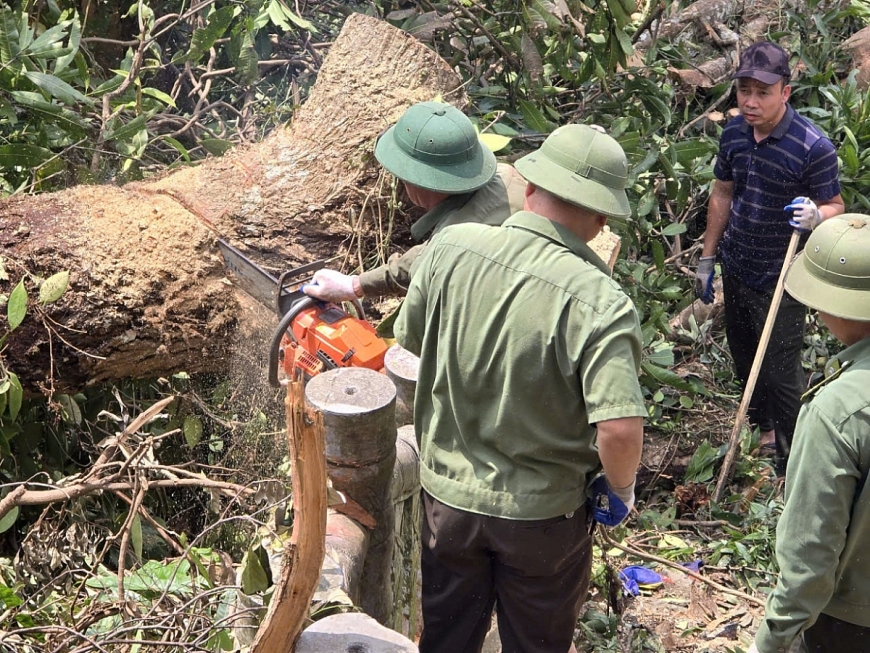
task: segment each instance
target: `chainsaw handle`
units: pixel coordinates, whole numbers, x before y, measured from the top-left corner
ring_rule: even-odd
[[[268,376],[269,384],[274,387],[280,387],[280,382],[278,378],[279,356],[281,342],[285,333],[289,333],[291,339],[295,340],[291,327],[292,323],[302,310],[314,304],[315,300],[309,297],[306,297],[294,303],[290,309],[281,319],[273,335],[269,352],[269,363]]]
[[[292,330],[292,323],[301,312],[314,304],[317,300],[306,296],[294,303],[288,312],[283,315],[274,333],[270,344],[268,378],[269,384],[274,387],[280,387],[280,382],[278,378],[279,357],[280,345],[286,332],[292,341],[297,342]],[[357,312],[360,319],[365,319],[364,309],[358,298],[351,302]]]

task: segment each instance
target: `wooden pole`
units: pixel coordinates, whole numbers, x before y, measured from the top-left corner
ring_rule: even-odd
[[[795,254],[800,235],[800,231],[796,230],[792,234],[783,264],[771,302],[766,320],[745,388],[728,444],[728,448],[717,482],[712,498],[716,502],[720,501],[726,485],[730,478],[737,452],[740,434],[755,387],[762,363],[776,318],[784,290],[785,276]]]
[[[294,519],[292,535],[284,550],[281,574],[266,615],[250,649],[251,653],[292,653],[308,616],[310,604],[320,578],[325,552],[327,501],[327,484],[324,427],[322,416],[318,410],[305,405],[303,381],[288,383],[285,403],[289,453],[291,464]]]

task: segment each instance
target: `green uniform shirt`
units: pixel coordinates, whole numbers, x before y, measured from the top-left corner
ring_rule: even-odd
[[[426,491],[446,505],[476,513],[513,519],[543,519],[575,511],[585,500],[588,476],[599,467],[593,423],[604,420],[646,415],[637,375],[640,361],[641,335],[634,305],[610,277],[608,268],[582,240],[565,228],[531,212],[519,212],[499,227],[469,224],[444,229],[430,244],[419,263],[394,329],[399,344],[421,357],[414,410],[416,431],[421,451],[421,482]]]
[[[867,480],[870,469],[870,356],[870,337],[843,350],[836,358],[837,363],[826,366],[835,374],[800,411],[786,475],[787,498],[785,508],[777,526],[777,557],[780,567],[779,582],[767,602],[765,618],[755,639],[760,653],[786,652],[796,635],[814,624],[820,613],[861,626],[870,627],[870,491]]]
[[[420,242],[438,233],[443,227],[467,222],[500,225],[510,216],[523,208],[526,182],[510,165],[499,163],[496,174],[491,181],[473,193],[450,196],[415,222],[410,229],[415,241]],[[380,295],[404,295],[408,289],[413,264],[425,248],[425,243],[409,249],[406,253],[392,255],[386,264],[362,273],[359,277],[360,286],[365,296]]]

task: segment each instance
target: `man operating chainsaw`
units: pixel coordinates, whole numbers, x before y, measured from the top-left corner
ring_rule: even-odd
[[[491,151],[481,145],[471,121],[455,107],[437,102],[422,102],[409,107],[396,124],[379,137],[375,150],[375,157],[389,172],[402,181],[411,202],[428,211],[410,227],[415,242],[422,243],[447,225],[470,222],[498,225],[523,206],[525,182],[510,165],[497,163]],[[375,295],[405,295],[409,283],[411,266],[426,246],[420,243],[403,254],[392,255],[386,264],[358,275],[346,275],[331,269],[320,269],[302,290],[310,296],[326,301],[339,302]]]
[[[612,527],[626,518],[634,502],[635,473],[641,454],[645,409],[638,380],[642,338],[634,305],[610,277],[608,268],[588,245],[609,219],[623,220],[631,214],[625,191],[629,169],[623,149],[610,136],[584,125],[565,125],[552,133],[539,150],[516,161],[516,169],[528,181],[523,208],[500,227],[469,223],[443,228],[419,259],[394,331],[399,344],[421,357],[413,416],[420,450],[425,517],[422,528],[423,632],[419,647],[422,653],[479,652],[490,624],[495,604],[503,653],[565,653],[571,649],[574,627],[589,585],[592,550],[589,517]]]

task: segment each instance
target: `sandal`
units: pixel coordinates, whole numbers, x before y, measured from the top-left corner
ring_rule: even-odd
[[[756,451],[756,455],[760,457],[772,457],[776,456],[777,452],[777,448],[775,443],[772,442],[770,443],[761,444]]]

